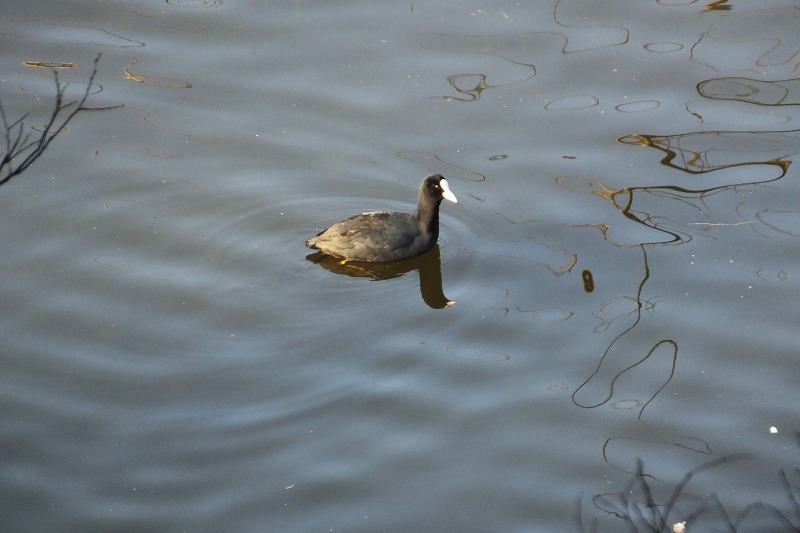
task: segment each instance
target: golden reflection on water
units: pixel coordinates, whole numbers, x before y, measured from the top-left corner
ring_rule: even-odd
[[[22,64],[29,67],[45,68],[60,69],[64,69],[73,68],[77,65],[75,63],[61,62],[50,62],[30,61],[26,61]]]
[[[433,309],[443,309],[454,305],[458,301],[448,299],[444,294],[442,284],[440,245],[436,244],[431,250],[419,256],[401,261],[381,263],[372,263],[342,260],[319,251],[308,255],[306,259],[333,273],[358,278],[370,278],[375,281],[388,280],[400,277],[416,269],[419,273],[420,291],[424,302]]]
[[[730,11],[733,6],[728,4],[728,0],[717,0],[706,5],[706,11]]]
[[[192,84],[188,83],[161,77],[149,76],[134,74],[129,69],[139,61],[136,59],[132,59],[134,60],[123,69],[125,75],[124,79],[131,81],[160,87],[184,89],[192,88]]]
[[[692,174],[701,174],[735,167],[750,166],[776,166],[779,170],[779,176],[770,179],[758,180],[741,184],[765,183],[780,179],[785,175],[792,161],[784,158],[797,154],[800,149],[797,134],[799,130],[764,132],[714,131],[693,132],[674,135],[659,135],[629,134],[615,139],[617,143],[654,148],[666,154],[660,164]],[[718,189],[719,187],[697,187],[692,191],[700,193]],[[770,159],[764,152],[775,154]],[[671,187],[680,190],[691,190],[675,187]]]
[[[782,179],[786,174],[792,162],[789,158],[800,151],[800,139],[795,130],[772,132],[741,132],[711,131],[662,136],[656,135],[630,134],[615,139],[622,144],[653,148],[666,154],[661,161],[662,165],[697,177],[713,172],[742,167],[777,169],[777,174],[760,176],[754,172],[743,174],[751,180],[741,180],[738,174],[729,175],[725,174],[718,180],[679,185],[675,184],[611,188],[594,178],[559,176],[555,182],[567,188],[600,196],[613,205],[616,210],[628,220],[664,234],[664,240],[639,244],[678,244],[692,240],[692,235],[686,225],[656,215],[647,211],[637,210],[635,199],[643,194],[652,195],[695,205],[699,201],[698,210],[702,211],[701,205],[705,196],[741,187],[769,183]],[[587,225],[599,228],[606,240],[615,244],[609,236],[610,223],[596,223]],[[793,227],[787,215],[781,222],[782,227]]]

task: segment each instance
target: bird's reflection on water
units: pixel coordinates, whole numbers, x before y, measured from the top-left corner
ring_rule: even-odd
[[[319,252],[307,255],[306,259],[334,273],[356,277],[366,277],[375,280],[386,280],[402,276],[414,270],[418,270],[422,298],[429,307],[436,309],[442,309],[455,304],[456,300],[450,300],[444,295],[442,286],[441,263],[440,250],[438,244],[429,251],[419,256],[402,261],[381,263],[347,261]]]

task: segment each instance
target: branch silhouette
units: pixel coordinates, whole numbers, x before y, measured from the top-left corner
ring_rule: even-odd
[[[26,113],[14,122],[9,122],[5,109],[0,100],[0,119],[5,130],[5,152],[0,161],[0,186],[24,171],[43,154],[50,144],[76,115],[84,111],[99,111],[123,107],[119,105],[102,107],[89,107],[85,105],[93,86],[101,53],[94,59],[93,70],[89,78],[87,86],[81,98],[66,103],[64,97],[69,84],[61,85],[57,70],[53,69],[54,80],[56,89],[55,105],[45,126],[40,135],[34,136],[31,131],[25,132],[25,121],[30,113]]]

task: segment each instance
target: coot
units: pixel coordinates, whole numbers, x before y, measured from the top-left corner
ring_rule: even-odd
[[[431,249],[437,241],[439,232],[439,208],[442,198],[457,203],[455,195],[451,192],[445,178],[438,174],[431,174],[423,180],[419,190],[417,210],[413,213],[391,212],[367,212],[339,222],[305,242],[307,247],[317,249],[327,254],[351,261],[382,262],[396,261],[420,255]]]

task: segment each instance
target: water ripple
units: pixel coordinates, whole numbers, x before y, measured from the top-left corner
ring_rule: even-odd
[[[796,78],[784,80],[767,81],[738,77],[712,78],[701,82],[697,86],[698,93],[707,99],[718,100],[740,101],[762,106],[783,106],[800,105],[800,79]]]
[[[570,29],[569,36],[565,36],[566,41],[562,50],[563,53],[578,52],[605,48],[627,44],[630,38],[630,31],[622,26],[599,25],[588,24],[584,25],[567,24],[565,20],[592,20],[593,16],[592,9],[598,9],[600,5],[580,2],[568,2],[568,7],[562,7],[562,4],[567,4],[566,0],[558,0],[555,4],[553,10],[553,20],[561,27]],[[570,50],[571,44],[574,49]]]
[[[628,113],[638,113],[652,110],[657,108],[662,104],[656,100],[642,100],[644,101],[629,102],[615,106],[615,109],[621,112]]]
[[[3,36],[39,42],[65,44],[72,43],[104,46],[116,48],[143,47],[144,43],[114,33],[108,30],[97,27],[45,22],[38,21],[32,22],[20,19],[10,18],[0,18],[0,32]]]
[[[800,212],[797,211],[765,209],[757,213],[756,217],[760,222],[778,232],[795,237],[800,236]]]
[[[554,324],[565,321],[574,316],[574,312],[568,309],[559,307],[553,308],[547,308],[532,310],[524,310],[517,306],[517,310],[524,313],[530,313],[532,319],[538,322],[549,324]]]
[[[599,105],[599,99],[592,95],[580,94],[566,96],[556,99],[546,104],[544,108],[549,111],[577,110],[582,109],[587,109]]]
[[[653,43],[644,44],[644,48],[649,52],[662,54],[675,52],[683,49],[684,45],[680,43],[672,42],[653,42]]]
[[[794,44],[796,40],[796,33],[780,34],[780,28],[796,28],[800,23],[800,10],[785,7],[772,10],[760,10],[738,16],[738,25],[710,26],[691,47],[690,60],[720,72],[755,72],[761,75],[779,76],[795,74],[800,67],[800,52]],[[772,23],[778,17],[783,17],[783,23],[780,27]],[[726,50],[721,55],[720,50]]]
[[[402,158],[417,163],[428,171],[444,175],[448,180],[459,179],[470,181],[486,181],[486,176],[475,171],[445,161],[435,154],[429,152],[415,151],[400,151],[397,155]]]
[[[223,5],[223,0],[166,0],[166,3],[175,7],[192,8],[218,7]]]

